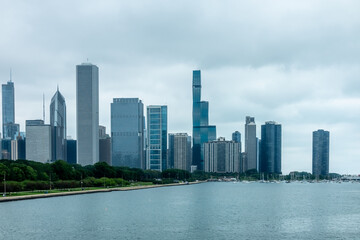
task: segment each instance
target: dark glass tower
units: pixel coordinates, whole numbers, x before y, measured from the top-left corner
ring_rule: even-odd
[[[216,126],[209,126],[209,119],[208,115],[209,107],[209,103],[206,101],[201,101],[201,74],[200,70],[193,70],[193,83],[192,87],[193,93],[193,156],[192,161],[193,165],[196,165],[198,170],[203,170],[203,159],[204,161],[203,152],[203,144],[207,142],[216,140]]]
[[[267,173],[274,173],[281,174],[281,125],[274,122],[270,121],[261,126],[261,141],[260,164],[260,172]]]
[[[314,131],[313,134],[313,143],[312,164],[312,171],[313,175],[319,176],[320,175],[325,176],[329,174],[329,131],[325,131],[320,129],[321,130]]]
[[[2,84],[2,120],[3,139],[6,139],[15,140],[17,135],[19,132],[19,124],[15,124],[15,103],[14,88],[14,84],[11,79],[11,75],[10,77],[10,81],[7,82],[7,84]]]
[[[52,160],[56,161],[57,160],[62,160],[66,161],[66,106],[65,99],[58,89],[54,95],[51,100],[50,109],[50,124],[52,128]]]
[[[144,113],[143,104],[141,100],[137,98],[114,98],[111,104],[111,120],[112,166],[124,166],[145,169],[144,148],[144,130],[145,126],[144,121]]]
[[[237,143],[241,143],[241,133],[237,131],[236,130],[233,134],[232,132],[232,141],[236,142]]]

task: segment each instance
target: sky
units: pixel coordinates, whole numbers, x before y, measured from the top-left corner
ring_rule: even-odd
[[[200,68],[202,77],[202,99],[209,101],[210,125],[217,125],[217,135],[230,139],[233,131],[241,131],[243,141],[245,116],[254,116],[257,126],[257,136],[261,137],[260,126],[266,122],[272,120],[282,124],[282,173],[293,171],[312,171],[312,131],[323,129],[330,131],[330,172],[349,174],[360,174],[360,28],[360,1],[309,0],[299,1],[286,0],[218,1],[207,0],[191,1],[154,1],[150,0],[138,1],[66,1],[10,1],[0,0],[0,79],[3,84],[9,80],[10,67],[15,88],[16,122],[21,125],[21,131],[25,131],[25,119],[42,119],[42,98],[45,93],[46,122],[49,122],[49,103],[58,85],[66,100],[68,135],[76,139],[76,108],[76,65],[86,62],[91,62],[99,67],[100,124],[105,126],[110,133],[110,104],[113,98],[138,97],[147,105],[168,105],[168,133],[185,132],[192,134],[192,71]]]

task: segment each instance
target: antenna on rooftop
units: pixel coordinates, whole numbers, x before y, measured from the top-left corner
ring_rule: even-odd
[[[10,68],[10,82],[12,82],[12,68]]]
[[[45,124],[45,97],[43,92],[43,120]]]

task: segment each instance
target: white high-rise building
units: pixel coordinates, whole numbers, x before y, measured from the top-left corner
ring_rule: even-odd
[[[51,125],[45,124],[43,120],[27,120],[26,123],[26,159],[29,160],[45,163],[47,162],[51,162],[52,158],[52,149],[51,144],[52,136]]]
[[[90,63],[85,63],[76,66],[76,121],[77,129],[76,127],[77,135],[77,163],[83,165],[92,165],[99,162],[99,78],[98,67]]]

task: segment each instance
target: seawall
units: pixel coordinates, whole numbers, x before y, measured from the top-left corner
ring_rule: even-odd
[[[32,195],[16,196],[0,197],[0,203],[3,202],[16,201],[43,198],[55,197],[66,196],[84,194],[99,193],[117,191],[128,191],[146,189],[164,187],[178,186],[182,186],[196,184],[202,183],[205,181],[199,181],[197,182],[189,182],[188,184],[184,183],[161,184],[157,185],[132,186],[128,187],[109,188],[92,190],[72,191],[56,193],[52,193],[36,194]]]

